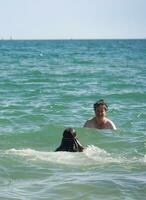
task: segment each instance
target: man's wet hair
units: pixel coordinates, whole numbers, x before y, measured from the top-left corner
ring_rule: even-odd
[[[81,145],[76,137],[76,133],[75,129],[71,128],[68,128],[64,130],[63,135],[62,141],[60,145],[55,151],[61,151],[76,152],[83,152],[84,147]]]
[[[98,107],[101,105],[105,106],[105,110],[107,111],[108,110],[108,106],[106,102],[102,99],[100,100],[95,103],[94,103],[93,107],[95,112],[97,108]]]

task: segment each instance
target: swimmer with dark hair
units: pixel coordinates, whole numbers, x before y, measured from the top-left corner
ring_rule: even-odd
[[[76,131],[72,128],[68,128],[64,130],[63,135],[62,141],[60,145],[55,151],[60,151],[75,152],[83,152],[84,148],[80,143],[76,137]]]
[[[94,113],[95,111],[95,116],[92,118],[86,121],[86,124],[85,122],[84,127],[90,128],[105,129],[111,129],[116,130],[116,126],[115,125],[111,120],[106,117],[106,112],[108,111],[108,107],[107,103],[105,103],[103,99],[102,99],[98,101],[93,105]]]

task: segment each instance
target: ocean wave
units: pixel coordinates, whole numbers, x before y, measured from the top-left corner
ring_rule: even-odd
[[[126,158],[126,157],[114,154],[109,153],[103,149],[100,148],[93,145],[91,145],[87,147],[83,153],[78,153],[80,152],[75,153],[69,152],[56,152],[38,151],[33,149],[27,148],[29,149],[17,149],[13,148],[5,151],[4,155],[10,155],[18,157],[25,158],[28,160],[37,161],[42,161],[54,163],[72,165],[81,165],[85,166],[101,164],[129,164],[142,163],[146,163],[146,155],[143,155],[145,156],[141,158],[137,157]]]

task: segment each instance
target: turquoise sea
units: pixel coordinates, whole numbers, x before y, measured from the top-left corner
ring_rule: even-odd
[[[78,200],[146,200],[146,40],[47,40],[22,40],[18,41],[12,40],[1,40],[0,43],[0,200]],[[85,121],[94,115],[93,108],[93,103],[100,99],[104,99],[109,105],[108,117],[117,125],[117,131],[82,128]],[[78,137],[81,143],[88,148],[82,153],[54,152],[55,148],[59,145],[61,140],[63,131],[66,127],[74,127],[77,131]]]

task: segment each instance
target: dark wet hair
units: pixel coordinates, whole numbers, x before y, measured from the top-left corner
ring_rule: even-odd
[[[108,108],[107,102],[106,104],[102,98],[101,100],[97,101],[93,106],[95,112],[98,106],[99,107],[101,105],[105,106],[105,109],[107,112]]]
[[[76,152],[82,152],[84,148],[79,142],[77,138],[76,137],[76,131],[72,128],[68,128],[64,130],[63,135],[62,141],[60,145],[55,151],[61,151]]]

